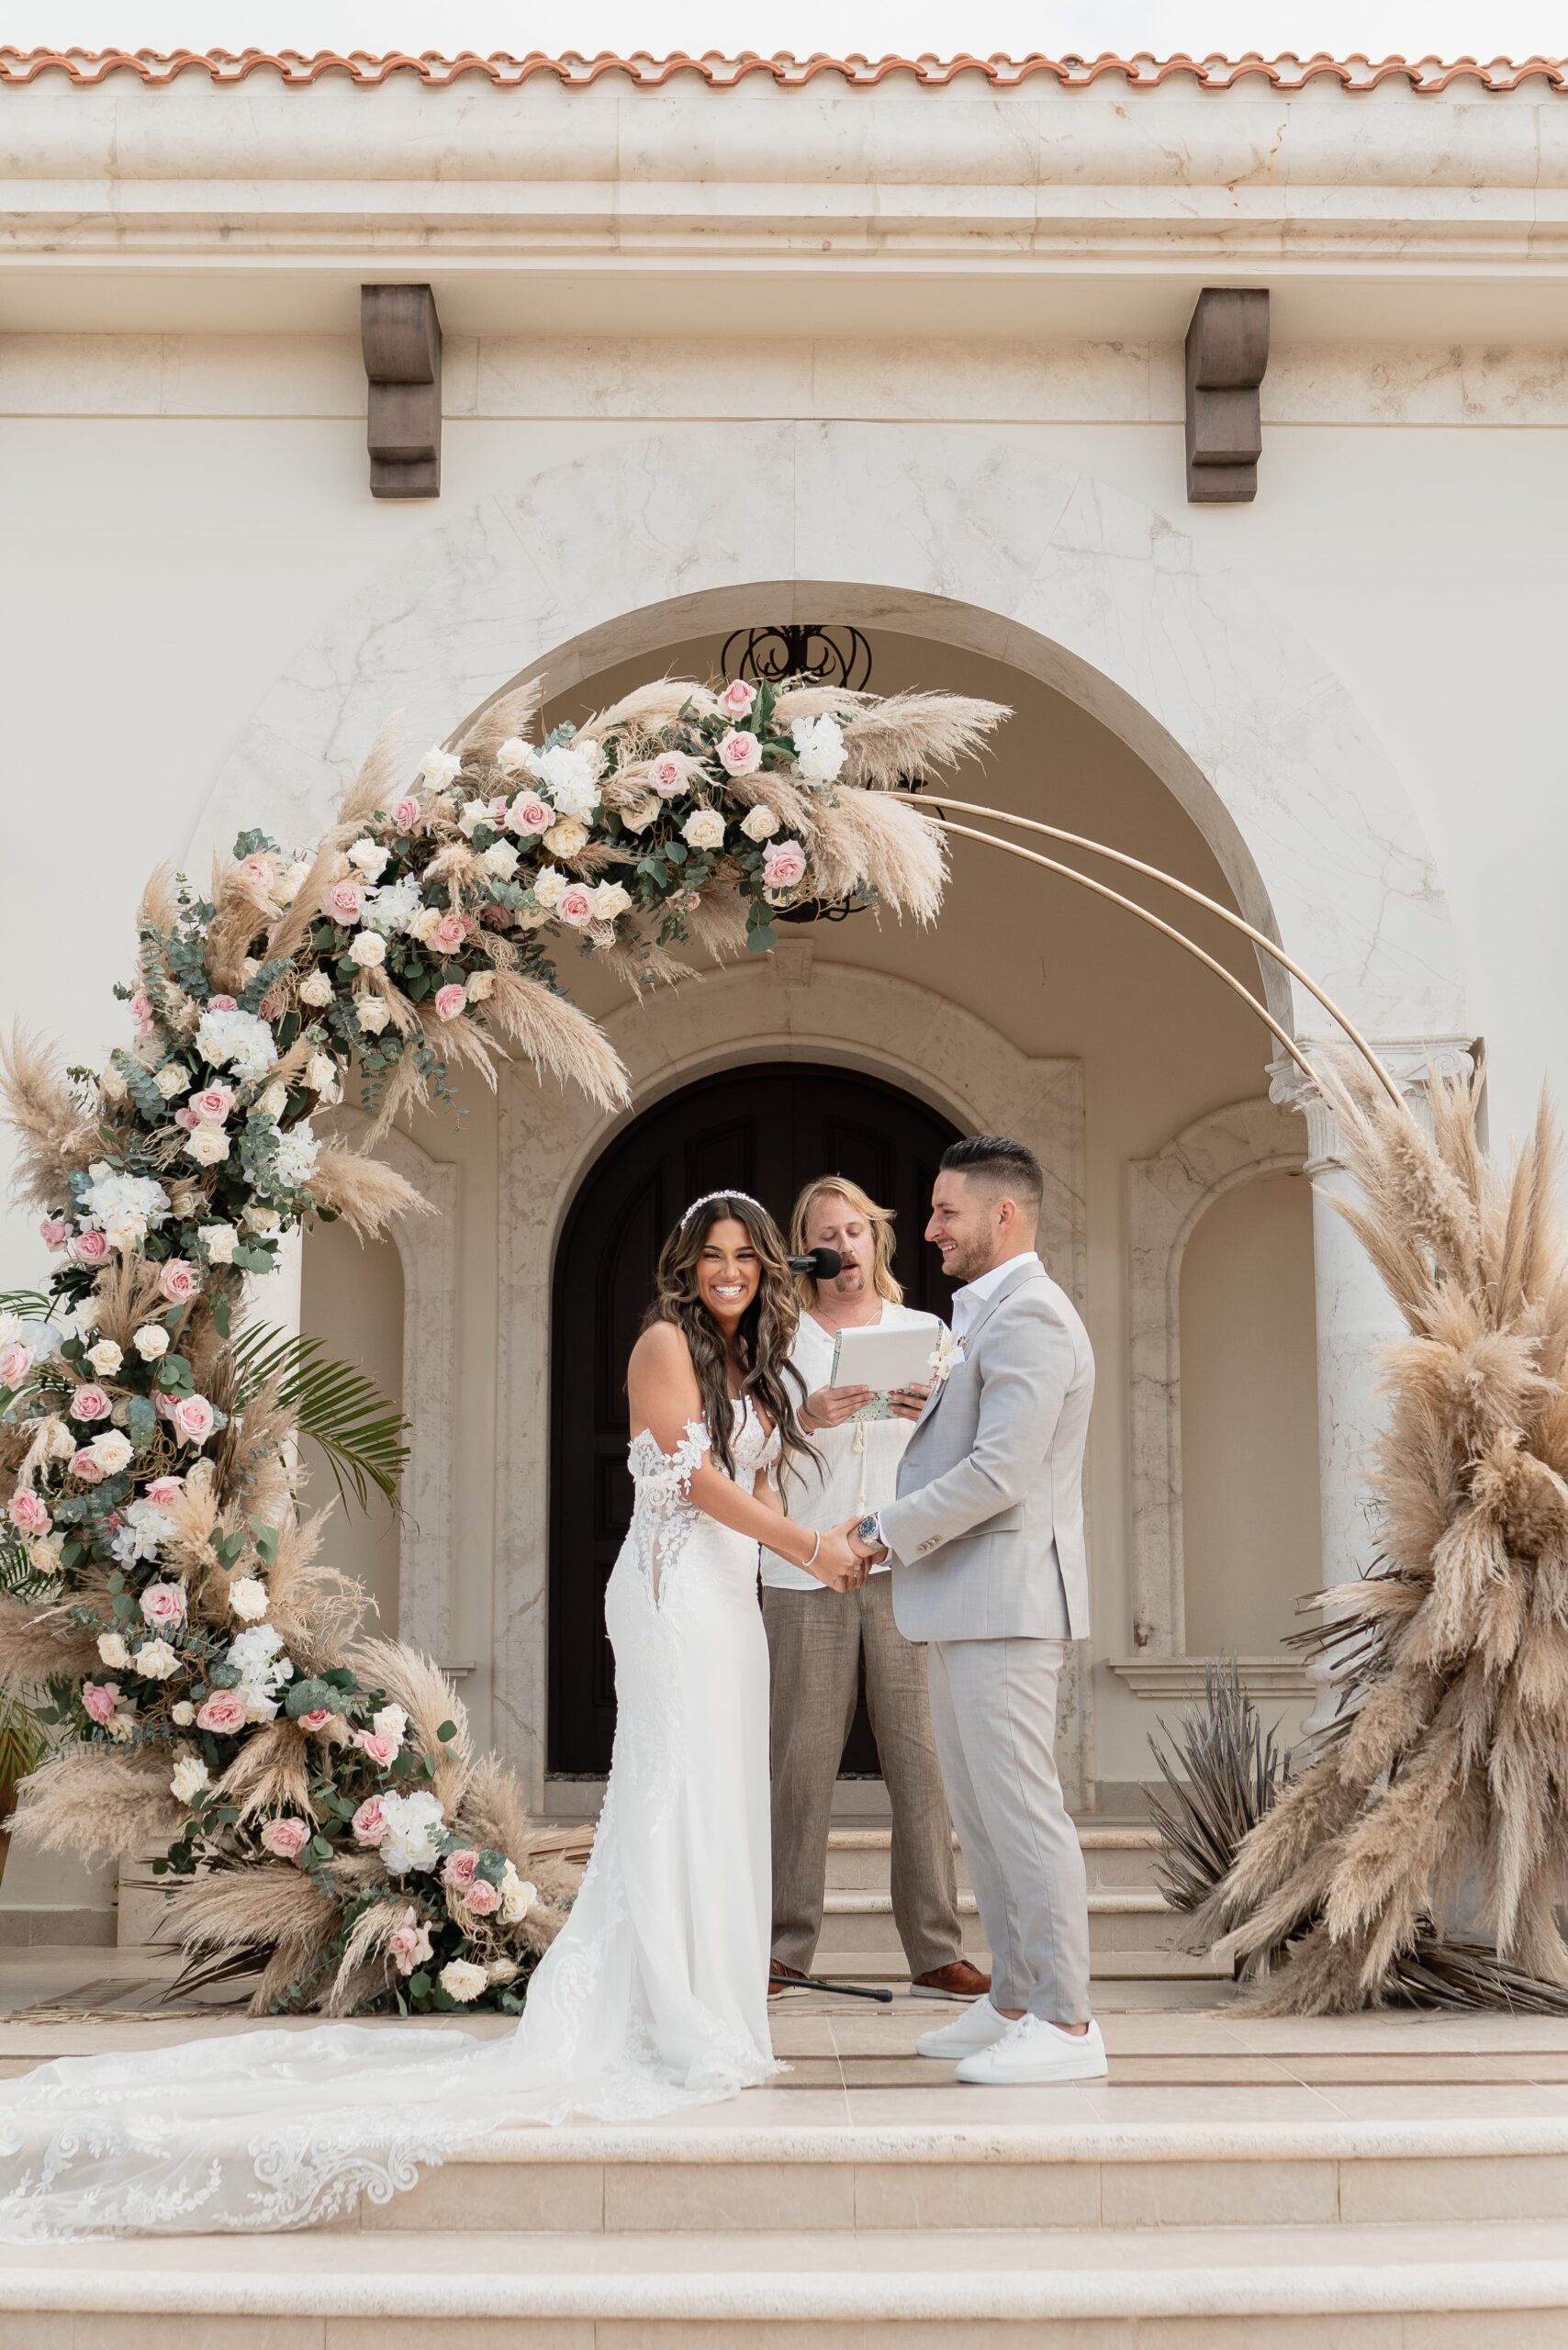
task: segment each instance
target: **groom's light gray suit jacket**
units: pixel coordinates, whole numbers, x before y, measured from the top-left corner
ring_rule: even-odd
[[[1068,1295],[1036,1262],[1025,1259],[985,1304],[963,1340],[963,1354],[929,1402],[902,1458],[896,1499],[880,1512],[881,1529],[893,1557],[892,1598],[895,1621],[905,1637],[922,1642],[1014,1638],[1087,1638],[1091,1627],[1081,1486],[1085,1444],[1094,1382],[1093,1359],[1087,1333]]]

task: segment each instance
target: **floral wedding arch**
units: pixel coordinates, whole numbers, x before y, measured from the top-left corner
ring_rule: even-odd
[[[974,838],[1087,889],[1165,934],[1244,999],[1329,1101],[1362,1195],[1350,1215],[1410,1333],[1388,1356],[1389,1431],[1371,1482],[1383,1549],[1362,1582],[1326,1595],[1316,1643],[1338,1671],[1340,1711],[1300,1773],[1239,1845],[1202,1832],[1203,1868],[1223,1875],[1202,1921],[1244,1965],[1279,1970],[1267,1997],[1279,2010],[1341,2009],[1388,1998],[1568,2007],[1568,1273],[1551,1118],[1506,1169],[1478,1142],[1479,1082],[1432,1081],[1430,1127],[1421,1125],[1364,1039],[1274,941],[1180,880],[1061,828],[946,797],[942,811],[901,790],[975,751],[1005,711],[958,696],[659,682],[535,744],[538,688],[497,701],[405,787],[384,735],[313,856],[248,833],[215,866],[207,898],[161,872],[142,901],[132,1042],[95,1074],[16,1044],[0,1069],[28,1195],[58,1262],[47,1293],[0,1318],[0,1678],[34,1693],[55,1749],[22,1788],[16,1831],[45,1848],[131,1857],[156,1841],[190,1980],[257,1973],[256,2009],[517,2008],[577,1883],[569,1841],[537,1829],[506,1765],[472,1752],[462,1708],[436,1667],[400,1643],[361,1637],[364,1595],[319,1558],[319,1522],[301,1516],[287,1349],[257,1345],[243,1291],[306,1219],[342,1216],[363,1237],[426,1204],[392,1169],[318,1137],[312,1120],[355,1077],[381,1136],[398,1115],[513,1051],[613,1108],[626,1079],[604,1035],[561,991],[549,956],[572,942],[637,988],[677,976],[683,944],[720,956],[770,946],[776,912],[854,898],[930,921],[942,901],[946,835]],[[1310,1069],[1297,1045],[1226,966],[1148,908],[1055,856],[956,819],[967,814],[1114,863],[1173,890],[1280,962],[1333,1015],[1358,1058]],[[1444,1907],[1466,1878],[1482,1883],[1486,1946],[1444,1941]]]
[[[216,862],[207,897],[162,870],[142,899],[136,985],[121,987],[135,1033],[101,1072],[57,1071],[37,1046],[13,1046],[4,1071],[11,1121],[22,1137],[21,1183],[58,1262],[47,1294],[0,1324],[0,1493],[6,1505],[0,1674],[36,1692],[55,1751],[22,1788],[16,1831],[41,1847],[129,1857],[162,1841],[173,1930],[206,1979],[260,1968],[256,2009],[519,2007],[527,1973],[559,1925],[576,1879],[564,1839],[541,1837],[505,1764],[472,1754],[462,1708],[436,1667],[399,1643],[360,1636],[363,1595],[319,1558],[319,1521],[302,1516],[287,1382],[245,1377],[244,1282],[274,1269],[284,1237],[311,1217],[342,1217],[363,1237],[425,1203],[392,1169],[318,1137],[312,1120],[356,1077],[378,1137],[398,1113],[514,1051],[613,1108],[626,1098],[625,1076],[605,1037],[559,989],[550,954],[574,943],[638,987],[678,975],[683,944],[721,955],[769,946],[775,912],[809,900],[857,898],[928,921],[941,903],[943,843],[913,800],[890,790],[971,752],[1006,711],[957,696],[659,682],[536,743],[537,686],[490,705],[451,750],[431,749],[411,784],[398,781],[395,736],[384,733],[315,853],[298,857],[253,832]]]

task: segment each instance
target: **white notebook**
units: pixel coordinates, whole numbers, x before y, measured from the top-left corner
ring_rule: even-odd
[[[870,1388],[885,1414],[890,1391],[912,1385],[928,1383],[932,1374],[931,1360],[942,1326],[935,1316],[926,1316],[918,1323],[890,1328],[876,1326],[845,1328],[836,1334],[830,1383],[834,1387],[864,1386]]]

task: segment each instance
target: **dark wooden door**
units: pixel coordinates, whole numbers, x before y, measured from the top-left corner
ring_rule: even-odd
[[[570,1211],[557,1256],[553,1293],[549,1767],[555,1774],[601,1774],[608,1768],[614,1721],[613,1663],[604,1630],[604,1592],[631,1513],[625,1365],[650,1295],[658,1248],[684,1208],[704,1192],[734,1185],[755,1195],[784,1224],[801,1185],[824,1171],[845,1173],[897,1213],[897,1272],[912,1305],[944,1314],[952,1291],[923,1234],[937,1160],[958,1131],[935,1112],[898,1089],[842,1069],[791,1062],[751,1067],[700,1081],[651,1109],[616,1136],[585,1178]],[[846,1771],[875,1772],[877,1752],[862,1711],[844,1756]]]

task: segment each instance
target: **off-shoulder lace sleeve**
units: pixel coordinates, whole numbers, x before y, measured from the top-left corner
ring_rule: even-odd
[[[711,1445],[704,1422],[689,1420],[672,1453],[665,1453],[651,1430],[643,1430],[632,1440],[628,1459],[636,1492],[630,1537],[633,1559],[655,1609],[663,1604],[670,1579],[700,1516],[689,1501],[690,1480]]]
[[[689,1420],[673,1452],[665,1453],[650,1429],[642,1430],[630,1445],[629,1462],[635,1485],[658,1508],[666,1509],[678,1500],[689,1499],[691,1479],[711,1442],[702,1420]]]

